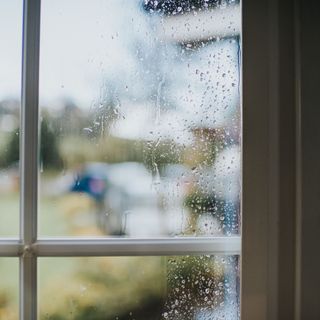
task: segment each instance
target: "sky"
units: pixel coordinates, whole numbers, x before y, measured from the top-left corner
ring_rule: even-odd
[[[112,98],[119,107],[121,121],[118,121],[114,134],[126,137],[137,138],[156,128],[162,135],[176,129],[175,137],[186,136],[181,130],[193,126],[198,127],[200,122],[204,126],[223,126],[239,106],[239,66],[238,45],[235,41],[225,40],[206,45],[202,48],[195,50],[188,46],[182,47],[160,37],[163,20],[155,15],[151,15],[142,10],[139,0],[42,0],[41,23],[40,68],[40,106],[59,108],[68,99],[84,109],[101,106]],[[22,13],[22,0],[0,0],[0,99],[19,97],[20,93]],[[193,20],[205,34],[218,28],[210,15],[203,26],[199,17]],[[220,13],[218,22],[220,30],[222,21],[229,21]],[[188,28],[191,24],[186,17],[184,28]],[[177,35],[175,29],[171,35]],[[146,130],[141,133],[141,126]],[[168,39],[168,28],[165,33]],[[161,116],[161,124],[157,123]],[[144,120],[145,126],[140,125]]]
[[[120,66],[122,61],[128,61],[125,50],[119,46],[115,48],[113,43],[113,50],[108,49],[110,42],[117,32],[125,27],[126,19],[133,18],[141,21],[142,12],[138,9],[137,0],[130,1],[116,0],[92,0],[88,1],[70,0],[66,1],[58,0],[43,0],[42,5],[40,63],[40,99],[44,104],[54,101],[59,97],[72,98],[79,105],[90,105],[93,98],[99,95],[104,61],[112,61],[114,65]],[[0,99],[19,96],[20,92],[21,50],[22,18],[22,0],[0,0],[0,37],[1,41],[0,54]],[[127,8],[120,13],[122,7]]]
[[[14,0],[10,1],[4,0],[0,0],[0,99],[13,97],[18,98],[20,93],[21,55],[21,48],[22,16],[22,1]]]

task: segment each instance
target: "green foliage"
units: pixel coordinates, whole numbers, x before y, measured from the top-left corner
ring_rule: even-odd
[[[73,167],[79,164],[87,162],[105,162],[110,163],[133,162],[137,162],[144,163],[147,168],[155,175],[155,166],[157,166],[159,171],[167,164],[177,163],[180,161],[179,156],[182,152],[182,147],[175,144],[169,141],[164,141],[160,143],[138,140],[133,140],[116,137],[111,135],[108,135],[100,138],[80,136],[69,136],[64,138],[61,142],[61,154],[67,167]]]
[[[143,161],[147,168],[154,174],[156,174],[157,168],[160,172],[167,164],[173,164],[181,162],[180,156],[183,150],[182,146],[179,145],[170,140],[166,140],[159,142],[160,138],[158,141],[147,141],[143,143]]]
[[[40,319],[55,320],[66,320],[70,319],[83,320],[130,320],[134,319],[145,320],[157,320],[166,318],[164,314],[168,315],[168,319],[183,320],[194,319],[197,308],[216,308],[224,299],[224,290],[225,272],[224,265],[232,261],[227,257],[197,256],[173,256],[171,257],[130,257],[82,258],[68,278],[67,283],[65,277],[58,277],[51,279],[42,294],[43,303],[41,306]],[[59,295],[52,294],[59,292]]]
[[[58,277],[50,282],[43,293],[44,297],[44,304],[41,308],[41,319],[58,320],[76,319],[77,320],[130,320],[134,319],[147,320],[157,320],[162,311],[163,301],[163,297],[165,293],[165,275],[163,267],[163,258],[159,257],[122,257],[112,258],[80,258],[81,263],[77,265],[73,273],[68,276],[68,283],[66,284],[63,279]],[[54,295],[54,301],[48,298],[52,297],[52,292],[59,292],[58,296]]]
[[[228,258],[214,256],[177,256],[175,257],[168,257],[167,273],[168,293],[165,307],[166,319],[171,320],[187,320],[196,318],[195,311],[200,309],[209,311],[214,309],[220,305],[224,300],[224,282],[225,280],[223,263],[229,263]]]
[[[50,129],[48,118],[44,117],[41,122],[41,128],[40,151],[40,162],[44,169],[61,169],[63,166],[62,158],[61,158],[58,146],[57,135],[51,127]]]
[[[190,193],[186,196],[186,197],[184,201],[184,205],[189,208],[190,208],[192,213],[203,212],[215,212],[217,207],[217,201],[214,196],[210,195],[203,194],[197,191]]]
[[[63,163],[60,154],[57,138],[57,136],[50,126],[48,120],[45,116],[41,122],[40,157],[40,163],[44,169],[58,169],[62,168]],[[6,147],[2,153],[0,164],[1,167],[6,167],[11,166],[15,164],[19,161],[19,128],[10,134]]]
[[[1,166],[3,167],[7,167],[16,163],[19,161],[19,130],[15,130],[10,136],[4,153],[2,157]]]

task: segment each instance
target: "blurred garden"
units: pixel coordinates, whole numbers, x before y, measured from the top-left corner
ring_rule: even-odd
[[[215,20],[225,23],[228,19],[219,20],[218,10],[239,10],[238,1],[191,0],[127,1],[122,0],[90,1],[48,1],[42,0],[40,87],[39,142],[38,232],[40,237],[120,237],[125,238],[198,237],[240,235],[240,130],[241,122],[240,99],[240,43],[239,32],[233,22],[226,26],[221,36],[214,33],[218,27]],[[39,258],[38,296],[40,320],[56,320],[235,320],[239,315],[239,272],[237,256],[180,256],[171,257]],[[13,95],[0,95],[0,237],[19,237],[19,171],[20,101]],[[0,257],[0,298],[0,319],[18,320],[18,259]]]
[[[224,148],[220,134],[201,129],[194,132],[199,143],[187,147],[164,139],[160,142],[126,139],[113,136],[106,128],[103,135],[94,125],[96,113],[86,113],[74,105],[67,104],[60,113],[51,114],[49,110],[42,109],[40,131],[40,189],[40,233],[44,236],[83,236],[101,236],[109,234],[95,219],[95,213],[101,209],[98,200],[87,192],[72,192],[71,187],[77,180],[76,172],[85,164],[92,163],[109,164],[101,168],[107,172],[98,172],[99,177],[106,174],[109,188],[114,188],[114,194],[126,192],[115,184],[120,177],[114,169],[115,181],[111,180],[112,165],[123,163],[131,170],[130,163],[142,163],[145,171],[137,171],[140,184],[145,172],[149,172],[147,188],[154,190],[155,202],[144,203],[146,199],[150,202],[150,194],[130,195],[130,190],[126,191],[127,195],[124,199],[129,206],[137,202],[152,210],[159,207],[165,212],[171,204],[159,187],[164,179],[172,178],[172,173],[180,163],[179,175],[184,175],[179,182],[186,184],[185,192],[179,196],[169,193],[180,200],[178,204],[188,211],[188,219],[175,230],[175,235],[206,235],[209,229],[200,229],[208,224],[208,220],[201,226],[199,217],[206,212],[223,215],[222,202],[216,201],[200,188],[195,188],[190,172],[194,173],[200,166],[211,166],[218,150]],[[87,258],[39,258],[39,305],[40,319],[62,320],[69,319],[116,319],[120,320],[131,319],[210,319],[213,313],[219,311],[214,319],[223,319],[226,296],[236,297],[237,272],[232,269],[238,259],[233,257],[143,257]],[[1,217],[0,236],[18,236],[19,190],[19,131],[17,127],[8,132],[1,130],[1,151],[2,183],[0,207]],[[0,319],[17,319],[18,281],[18,260],[13,258],[0,259],[0,271],[7,276],[1,280],[0,307]],[[0,105],[1,119],[13,117],[12,123],[18,123],[18,102],[13,109],[13,102],[1,101]],[[213,232],[223,234],[223,219]],[[115,206],[113,214],[121,215],[121,206]],[[130,236],[121,224],[120,236]],[[102,114],[108,120],[107,107]],[[203,156],[204,149],[211,157]],[[63,132],[60,128],[68,128],[68,132]],[[60,180],[71,175],[72,179]],[[9,103],[10,109],[5,108]],[[59,190],[58,183],[62,184]]]

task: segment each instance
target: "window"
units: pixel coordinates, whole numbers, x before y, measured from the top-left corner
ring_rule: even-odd
[[[20,319],[70,319],[84,317],[130,319],[205,319],[209,317],[236,319],[240,317],[239,260],[240,250],[241,146],[241,68],[240,5],[238,1],[58,1],[41,0],[25,0],[23,15],[23,52],[20,142],[20,239],[0,239],[0,255],[4,257],[20,257]],[[68,209],[58,207],[62,202]]]

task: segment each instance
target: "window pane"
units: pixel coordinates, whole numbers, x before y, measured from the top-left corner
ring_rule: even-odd
[[[222,319],[235,320],[239,318],[239,289],[238,256],[182,256],[180,257],[119,257],[97,258],[41,258],[39,264],[39,297],[40,319],[67,319],[117,320],[128,319],[144,320],[161,319],[187,320],[196,319]]]
[[[19,316],[18,304],[19,294],[19,278],[18,263],[18,259],[14,258],[0,258],[0,275],[1,273],[0,282],[0,319],[13,320],[18,320]]]
[[[195,236],[234,235],[239,233],[240,199],[240,63],[240,8],[236,0],[217,5],[217,1],[160,1],[124,0],[94,1],[82,0],[55,1],[43,0],[42,5],[40,89],[41,112],[40,205],[40,234],[47,236],[70,235],[98,235],[140,237],[147,236]]]
[[[20,111],[21,72],[22,28],[22,0],[13,0],[11,1],[0,1],[0,37],[1,41],[0,60],[0,213],[0,236],[17,236],[19,229],[18,217],[19,209],[19,133]]]

